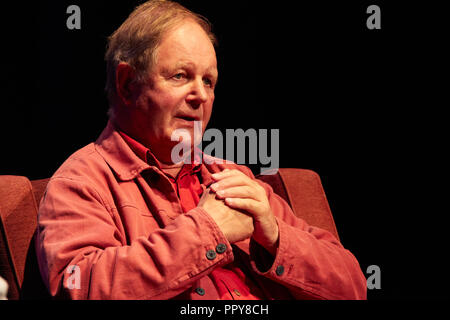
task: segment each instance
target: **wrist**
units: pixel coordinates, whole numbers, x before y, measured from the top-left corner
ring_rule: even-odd
[[[278,225],[274,234],[275,236],[271,239],[266,238],[263,240],[259,239],[254,236],[253,237],[254,241],[256,242],[265,249],[273,256],[276,256],[277,251],[279,244],[279,238]]]
[[[278,232],[275,241],[272,242],[267,244],[266,246],[262,246],[273,256],[276,256],[277,251],[279,242]]]

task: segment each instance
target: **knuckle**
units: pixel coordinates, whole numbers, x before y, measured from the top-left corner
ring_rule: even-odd
[[[264,192],[265,194],[265,190],[259,183],[255,182],[256,183],[256,187],[260,192]]]
[[[259,192],[260,192],[262,198],[267,199],[268,199],[267,196],[266,190],[262,187],[260,186]]]
[[[241,172],[240,171],[236,169],[232,169],[231,172],[236,175],[240,174]]]
[[[259,190],[261,187],[261,186],[257,181],[253,180],[251,180],[251,184],[255,187],[254,188]]]
[[[262,213],[266,212],[267,210],[265,209],[267,209],[265,205],[263,204],[265,203],[259,203],[258,206],[259,211]]]
[[[257,213],[259,212],[260,208],[259,203],[256,201],[252,201],[250,207],[251,205],[252,210]]]
[[[260,198],[264,193],[265,195],[265,191],[264,188],[261,187],[258,183],[254,183],[252,186],[254,191],[255,191],[255,192]]]
[[[246,210],[251,210],[251,208],[252,210],[251,205],[248,200],[246,200],[242,199],[241,202],[242,200],[241,204],[242,202],[242,207]]]

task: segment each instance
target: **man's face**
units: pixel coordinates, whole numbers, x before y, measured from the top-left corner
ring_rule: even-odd
[[[179,142],[171,140],[172,132],[177,129],[187,129],[193,139],[194,127],[194,121],[200,121],[204,130],[210,118],[214,99],[214,89],[218,76],[216,56],[214,48],[210,40],[202,28],[195,23],[188,20],[169,32],[163,39],[156,51],[156,61],[149,75],[149,80],[144,84],[139,86],[135,101],[136,112],[133,120],[143,132],[140,133],[144,143],[148,144],[153,152],[164,162],[169,162],[171,148]]]

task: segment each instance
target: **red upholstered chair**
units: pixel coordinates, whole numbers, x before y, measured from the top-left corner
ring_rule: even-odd
[[[339,241],[339,236],[336,227],[320,178],[318,174],[312,170],[288,168],[282,168],[274,175],[260,175],[256,177],[271,185],[275,193],[281,196],[291,207],[295,215],[303,219],[309,224],[330,231]]]
[[[5,175],[0,177],[0,275],[9,283],[8,299],[45,299],[49,297],[40,275],[35,254],[34,239],[37,223],[37,213],[39,202],[44,192],[48,179],[30,181],[27,177],[19,176],[11,176]],[[310,224],[328,230],[338,238],[336,227],[319,177],[315,172],[309,170],[284,168],[279,170],[277,174],[257,177],[273,187],[274,191],[288,202],[297,216],[302,218]]]
[[[16,300],[19,299],[44,299],[49,297],[46,289],[41,279],[36,259],[34,243],[34,236],[37,225],[37,211],[39,203],[49,179],[31,181],[27,178],[22,176],[12,176],[4,175],[0,177],[0,276],[4,278],[8,283],[9,288],[8,293],[8,299]]]

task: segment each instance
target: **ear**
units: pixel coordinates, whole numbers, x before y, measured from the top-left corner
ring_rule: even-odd
[[[133,101],[133,91],[134,89],[133,82],[135,75],[133,68],[127,63],[122,62],[117,65],[116,71],[116,90],[118,99],[126,106],[130,106]]]

